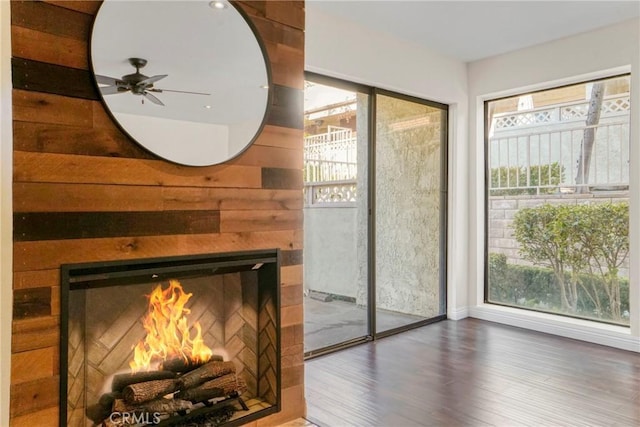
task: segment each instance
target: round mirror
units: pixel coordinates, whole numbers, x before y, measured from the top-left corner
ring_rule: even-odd
[[[117,123],[129,136],[151,152],[167,160],[183,165],[202,166],[218,164],[237,156],[251,144],[263,127],[270,96],[270,76],[265,50],[253,27],[236,6],[226,1],[130,1],[104,0],[94,22],[91,43],[91,57],[93,72],[104,104]]]

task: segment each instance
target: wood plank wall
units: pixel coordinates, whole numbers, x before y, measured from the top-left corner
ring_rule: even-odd
[[[89,75],[88,47],[91,24],[101,2],[95,1],[49,1],[12,1],[12,37],[14,152],[13,202],[14,206],[14,306],[10,416],[12,426],[58,426],[60,302],[59,266],[64,263],[116,260],[278,247],[283,250],[282,297],[283,412],[252,424],[272,425],[302,416],[305,410],[303,379],[302,312],[302,123],[304,48],[304,1],[244,1],[240,3],[260,33],[266,45],[272,69],[274,95],[266,126],[254,145],[241,156],[221,166],[198,168],[177,166],[154,157],[136,145],[118,130],[103,108]]]

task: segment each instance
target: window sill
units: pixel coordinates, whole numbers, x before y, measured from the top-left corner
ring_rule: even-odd
[[[594,343],[640,353],[640,337],[632,336],[630,328],[621,326],[600,323],[588,320],[564,317],[555,315],[490,304],[482,304],[470,308],[469,313],[470,317],[524,328],[565,337]]]

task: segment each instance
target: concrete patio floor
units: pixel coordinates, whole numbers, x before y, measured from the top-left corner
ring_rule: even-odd
[[[306,352],[367,335],[367,313],[366,308],[349,302],[337,300],[324,302],[305,296],[304,301],[304,351]],[[379,331],[384,331],[419,321],[424,319],[423,317],[382,310],[377,310],[376,319]]]

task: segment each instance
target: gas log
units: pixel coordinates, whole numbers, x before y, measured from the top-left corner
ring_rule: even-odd
[[[121,393],[117,392],[112,392],[110,393],[106,393],[102,395],[96,404],[91,405],[87,407],[86,412],[87,417],[93,421],[98,424],[109,415],[113,410],[113,406],[116,399],[122,399]]]
[[[181,390],[189,389],[207,381],[228,374],[235,373],[236,369],[233,362],[224,362],[212,361],[192,371],[181,376],[178,380],[178,388]]]
[[[87,407],[85,412],[86,416],[96,424],[100,423],[112,413],[112,408],[106,409],[99,404],[94,404]]]
[[[218,356],[213,356],[212,360],[198,367],[191,369],[194,363],[175,358],[162,364],[164,370],[115,375],[112,382],[112,392],[102,395],[98,402],[87,409],[87,416],[97,424],[110,425],[112,414],[123,413],[158,413],[166,415],[173,415],[194,409],[196,404],[212,405],[208,401],[215,398],[222,399],[232,397],[237,397],[246,391],[246,383],[236,375],[236,368],[234,362],[218,360]]]
[[[145,412],[149,412],[170,413],[177,412],[189,409],[192,409],[193,405],[191,402],[185,400],[177,399],[165,399],[163,398],[144,403],[139,409]]]
[[[114,375],[111,385],[112,392],[103,394],[97,402],[87,408],[86,415],[97,425],[112,427],[127,420],[118,418],[117,414],[162,414],[163,417],[183,415],[206,406],[214,408],[218,405],[232,405],[226,398],[237,398],[237,402],[246,410],[246,406],[239,396],[247,390],[247,386],[242,378],[237,377],[235,363],[222,361],[222,357],[214,355],[204,364],[180,358],[172,359],[162,363],[159,370]],[[215,402],[210,401],[217,398]]]
[[[112,392],[121,392],[129,385],[148,381],[177,378],[176,372],[166,371],[145,371],[129,374],[119,374],[114,376],[112,382]]]
[[[123,395],[126,402],[130,404],[137,404],[152,400],[174,392],[177,390],[177,380],[171,379],[165,379],[163,380],[153,380],[129,385],[124,388]]]
[[[222,362],[223,360],[222,356],[216,355],[212,355],[208,360],[203,362],[201,361],[186,360],[183,358],[176,358],[165,361],[160,365],[160,369],[164,371],[170,371],[178,373],[183,373],[188,372],[194,369],[198,368],[204,364],[213,361]]]
[[[181,390],[175,397],[195,403],[207,401],[213,398],[224,397],[234,394],[242,394],[246,389],[246,385],[242,379],[239,379],[235,373],[232,373],[213,379],[193,388]]]
[[[147,412],[152,413],[156,412],[166,414],[177,412],[189,409],[192,409],[193,405],[191,402],[179,399],[174,399],[161,398],[153,400],[137,405],[132,405],[121,399],[116,399],[111,412],[121,413],[128,412],[136,412],[141,413]]]

